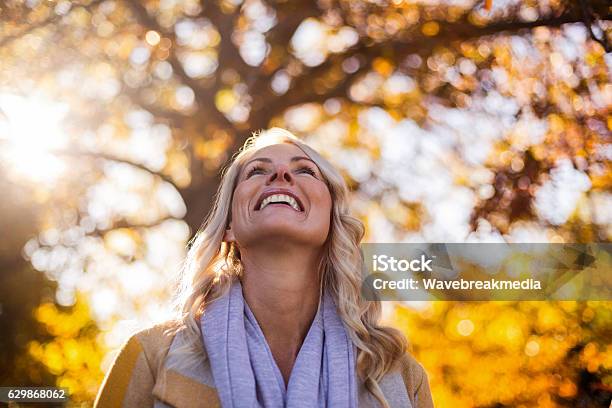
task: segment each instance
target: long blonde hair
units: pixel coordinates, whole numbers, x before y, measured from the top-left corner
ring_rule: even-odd
[[[206,305],[228,292],[231,283],[243,273],[237,249],[233,243],[223,242],[223,235],[230,221],[232,197],[238,177],[244,164],[259,148],[280,143],[290,143],[298,147],[318,166],[329,189],[333,203],[329,235],[326,241],[319,273],[322,278],[322,284],[333,296],[339,313],[357,350],[357,372],[368,390],[375,396],[384,407],[389,407],[378,383],[406,351],[406,341],[399,331],[378,325],[381,312],[380,301],[365,301],[361,293],[361,276],[363,265],[359,244],[364,234],[363,224],[349,214],[348,201],[348,188],[340,173],[322,156],[287,130],[279,128],[271,128],[249,138],[234,157],[231,164],[224,170],[212,209],[202,226],[192,240],[182,270],[176,299],[179,316],[176,327],[185,328],[184,334],[188,339],[187,344],[194,350],[201,347],[199,319]]]

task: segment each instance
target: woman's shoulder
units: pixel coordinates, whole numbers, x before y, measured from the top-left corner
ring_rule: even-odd
[[[428,408],[433,407],[433,403],[427,373],[423,367],[411,354],[407,352],[399,359],[399,365],[404,383],[413,407],[416,408]]]
[[[176,320],[169,320],[150,325],[133,333],[130,337],[136,339],[141,342],[153,346],[160,346],[167,342],[172,340],[177,331],[181,330],[181,323]]]
[[[405,381],[409,381],[412,385],[417,386],[426,378],[426,374],[425,370],[421,364],[414,358],[410,352],[406,352],[399,360],[399,366],[401,370],[403,378],[405,376]]]
[[[138,344],[140,349],[146,354],[148,362],[158,361],[162,360],[169,348],[175,336],[182,328],[181,323],[175,320],[166,321],[151,325],[132,334],[126,343],[134,342]]]
[[[94,403],[94,408],[145,406],[153,406],[153,400],[152,390],[155,384],[155,375],[162,365],[176,331],[177,324],[173,321],[162,322],[136,332],[129,337],[123,344],[106,374]]]
[[[155,372],[160,368],[176,334],[181,330],[180,322],[173,320],[170,320],[150,325],[135,332],[128,337],[119,350],[113,366],[113,369],[122,362],[130,362],[133,366],[138,359],[143,359],[150,371]]]

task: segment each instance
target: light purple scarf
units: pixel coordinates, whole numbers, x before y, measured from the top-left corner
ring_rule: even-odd
[[[273,357],[259,324],[244,299],[240,282],[232,283],[229,293],[208,305],[200,321],[204,343],[210,363],[216,388],[223,408],[249,408],[253,407],[278,408],[320,408],[324,407],[357,408],[357,390],[354,346],[338,314],[332,298],[326,291],[321,299],[317,313],[297,356],[286,389],[282,375]]]

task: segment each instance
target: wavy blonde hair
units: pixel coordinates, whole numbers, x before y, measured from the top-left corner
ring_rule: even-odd
[[[363,224],[349,214],[348,201],[348,188],[340,173],[322,156],[287,130],[279,128],[272,128],[251,136],[234,157],[231,164],[224,170],[212,210],[192,241],[183,266],[176,299],[179,316],[176,328],[185,328],[186,344],[193,351],[201,348],[199,319],[206,305],[226,293],[234,280],[243,273],[238,251],[234,243],[223,242],[223,235],[230,222],[232,197],[240,173],[245,163],[257,150],[273,144],[290,143],[298,147],[318,166],[329,189],[333,203],[329,235],[325,243],[319,272],[322,286],[328,289],[334,298],[339,313],[357,350],[357,373],[367,388],[385,408],[389,406],[378,383],[406,351],[406,341],[399,331],[378,325],[381,313],[380,301],[366,301],[361,294],[361,273],[364,266],[359,244],[364,234]]]

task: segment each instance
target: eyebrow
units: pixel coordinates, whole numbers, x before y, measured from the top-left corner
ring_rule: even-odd
[[[272,163],[272,160],[269,158],[262,157],[264,158],[255,158],[251,160],[245,164],[245,167],[249,165],[251,163],[257,161],[269,163]],[[290,159],[291,163],[292,162],[303,160],[306,160],[311,162],[315,164],[313,160],[308,157],[304,156],[295,156]]]

